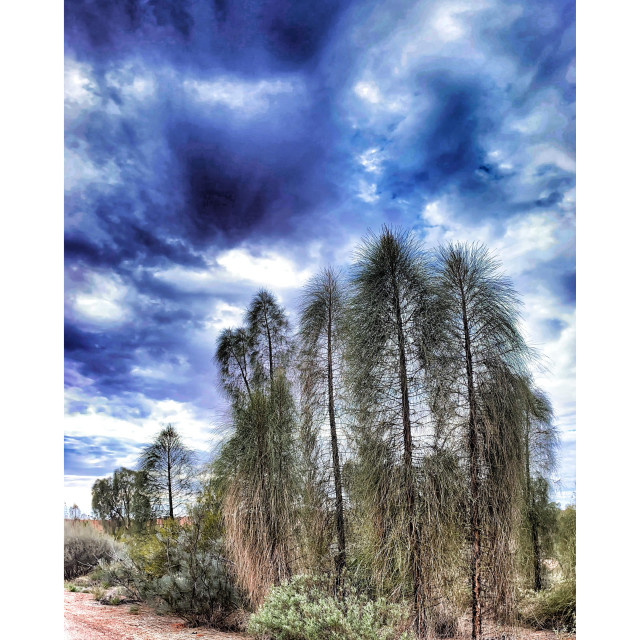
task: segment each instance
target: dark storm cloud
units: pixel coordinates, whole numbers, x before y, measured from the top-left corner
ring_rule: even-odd
[[[423,219],[425,204],[442,200],[458,224],[490,223],[497,239],[513,219],[530,214],[561,218],[570,208],[575,179],[571,158],[575,145],[574,86],[569,73],[575,53],[573,3],[491,3],[452,15],[467,30],[454,44],[437,38],[444,27],[435,19],[447,3],[406,1],[397,3],[198,0],[66,0],[65,5],[65,49],[71,72],[65,131],[67,189],[65,203],[66,320],[65,325],[66,383],[74,391],[67,412],[86,413],[91,395],[108,398],[111,414],[127,419],[149,415],[149,403],[164,400],[191,403],[200,418],[219,405],[212,360],[218,328],[237,321],[259,283],[240,270],[232,279],[217,260],[234,248],[254,257],[269,253],[285,256],[296,269],[348,260],[344,246],[386,221],[421,232],[432,223]],[[522,273],[522,282],[543,288],[570,306],[575,301],[575,258],[570,246],[566,255],[544,257]],[[70,468],[91,475],[79,462],[80,443],[70,442]],[[297,290],[288,285],[279,291],[292,312]],[[558,336],[560,324],[551,318],[544,332]],[[264,274],[264,285],[276,288],[272,274]]]
[[[251,73],[297,68],[311,63],[325,44],[333,25],[349,3],[336,0],[313,2],[290,2],[286,0],[268,0],[260,2],[234,2],[226,0],[195,2],[187,0],[98,0],[94,2],[66,0],[65,5],[65,39],[68,46],[96,60],[102,57],[118,58],[140,50],[142,41],[147,54],[171,58],[175,64],[205,68],[212,64],[236,71]]]
[[[430,108],[413,119],[412,131],[400,138],[394,133],[400,119],[382,134],[372,135],[360,126],[349,131],[338,106],[353,79],[339,74],[324,87],[311,71],[326,68],[331,59],[331,31],[338,22],[338,3],[246,3],[178,3],[117,2],[67,3],[66,42],[77,58],[94,64],[98,107],[89,110],[66,126],[67,147],[83,151],[84,162],[118,173],[113,185],[93,182],[67,196],[66,261],[71,266],[110,269],[140,294],[133,308],[135,320],[117,328],[104,328],[90,348],[75,348],[95,333],[71,328],[68,355],[80,364],[80,372],[113,393],[130,386],[158,397],[176,385],[131,379],[136,347],[161,361],[178,348],[178,337],[199,327],[207,296],[180,292],[148,271],[177,265],[205,269],[204,250],[253,242],[262,245],[286,240],[294,250],[309,238],[325,237],[338,210],[343,230],[360,226],[359,217],[374,208],[367,222],[373,227],[384,219],[400,224],[414,221],[426,197],[436,197],[441,191],[464,193],[470,215],[499,216],[536,207],[554,208],[571,185],[571,177],[558,177],[557,170],[541,177],[535,198],[518,203],[512,174],[487,160],[487,139],[498,131],[507,101],[488,77],[474,76],[438,57],[433,71],[417,67],[410,80],[414,95],[429,98]],[[242,107],[196,99],[185,87],[184,77],[206,95],[210,74],[202,60],[211,60],[211,68],[272,81],[284,70],[302,70],[302,75],[284,75],[284,94],[264,97],[269,109],[243,116]],[[373,143],[385,150],[382,172],[375,186],[376,208],[357,200],[347,207],[339,191],[363,172],[353,163],[358,151]],[[109,79],[109,65],[128,55],[138,56],[146,70],[159,73],[154,98],[148,103],[128,102],[124,85]],[[519,39],[522,20],[532,20],[530,12],[514,22],[503,38],[522,66],[553,58],[543,43],[559,38],[561,22],[545,30],[538,27],[529,47]],[[230,89],[249,92],[247,108],[256,107],[255,84]],[[167,59],[190,76],[165,74]],[[228,291],[222,298],[236,304],[242,296]]]

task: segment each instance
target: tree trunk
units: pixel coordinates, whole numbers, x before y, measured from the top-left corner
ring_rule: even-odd
[[[270,381],[273,386],[273,365],[272,344],[270,330],[266,310],[266,308],[263,308],[264,316],[265,326],[267,333],[268,344],[269,356],[269,363]]]
[[[477,416],[470,334],[467,315],[466,301],[463,283],[460,278],[459,283],[461,295],[463,319],[469,412],[469,435],[468,440],[470,468],[470,509],[472,553],[471,566],[472,612],[472,640],[476,640],[481,637],[482,629],[480,561],[481,561],[481,539],[479,511],[479,453]]]
[[[343,571],[346,564],[346,550],[341,473],[337,437],[335,414],[333,380],[332,343],[332,305],[331,292],[329,292],[328,326],[327,333],[327,343],[328,347],[327,355],[329,416],[334,476],[334,484],[336,500],[335,505],[335,519],[338,547],[338,554],[336,558],[337,587],[341,585]]]
[[[169,508],[169,516],[172,520],[174,518],[173,507],[172,489],[171,472],[171,464],[169,459],[168,462],[168,486]]]
[[[526,452],[526,470],[527,492],[527,501],[528,517],[533,554],[534,584],[535,591],[540,591],[542,588],[542,574],[541,561],[542,563],[539,535],[538,519],[534,497],[531,485],[530,462],[530,431],[529,416],[527,412]]]
[[[412,453],[413,449],[410,416],[410,408],[405,349],[405,338],[399,292],[395,269],[392,274],[399,357],[399,380],[401,389],[403,434],[403,461],[405,477],[406,495],[409,523],[410,560],[413,580],[413,593],[416,616],[415,624],[417,636],[421,638],[426,636],[428,632],[428,623],[426,613],[425,591],[419,534],[416,519],[415,494],[412,460]]]

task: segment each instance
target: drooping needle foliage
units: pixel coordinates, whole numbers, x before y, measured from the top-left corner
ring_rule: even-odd
[[[176,428],[169,423],[158,434],[153,443],[144,448],[140,456],[139,464],[140,470],[146,474],[146,486],[152,498],[156,513],[161,516],[167,516],[173,520],[175,510],[184,510],[189,499],[194,493],[194,475],[195,461],[194,454],[183,442],[181,437]]]
[[[468,482],[468,519],[470,551],[470,578],[472,598],[472,638],[480,638],[482,619],[482,567],[488,563],[494,577],[511,574],[509,544],[513,529],[523,458],[522,422],[519,404],[517,376],[526,374],[531,354],[519,331],[519,300],[510,282],[500,271],[498,263],[483,246],[458,244],[440,248],[437,253],[437,281],[441,347],[438,371],[444,392],[457,402],[458,437],[465,447]],[[500,599],[505,597],[504,585],[493,584]]]
[[[414,239],[407,234],[384,228],[380,236],[368,235],[358,249],[351,282],[349,352],[349,372],[355,419],[354,431],[357,459],[359,492],[373,524],[372,533],[376,547],[373,565],[381,583],[392,581],[406,585],[415,609],[417,634],[424,637],[431,627],[430,578],[423,554],[429,545],[421,516],[424,511],[417,460],[428,451],[429,412],[422,353],[427,347],[424,337],[432,320],[430,310],[434,295],[429,282],[429,269],[426,256]]]
[[[247,311],[245,328],[223,331],[218,340],[217,356],[223,386],[231,401],[233,435],[224,445],[214,466],[218,489],[223,498],[222,512],[225,526],[227,551],[239,584],[252,604],[257,605],[262,602],[270,586],[290,577],[292,570],[296,503],[294,498],[296,490],[298,467],[295,461],[294,434],[296,427],[296,410],[286,371],[292,347],[287,318],[272,294],[262,289],[253,299]]]
[[[550,402],[533,382],[531,367],[536,358],[520,333],[519,297],[485,246],[450,245],[428,253],[414,235],[387,227],[362,239],[346,281],[330,268],[310,279],[302,295],[296,345],[285,312],[271,293],[260,289],[249,305],[243,326],[220,333],[216,355],[222,386],[229,398],[233,432],[214,461],[214,490],[221,506],[226,552],[237,583],[255,608],[271,590],[302,571],[316,576],[328,594],[346,602],[352,590],[400,603],[406,610],[417,638],[448,637],[460,632],[459,624],[470,607],[473,639],[481,638],[483,613],[503,622],[513,623],[519,585],[543,586],[543,560],[549,553],[554,509],[548,497],[556,436]]]
[[[328,422],[331,454],[331,468],[333,479],[334,517],[337,548],[335,563],[338,585],[346,564],[346,540],[344,514],[342,476],[337,424],[343,409],[342,405],[345,399],[343,362],[345,341],[345,304],[344,287],[338,275],[330,268],[310,280],[305,288],[302,299],[299,334],[299,366],[301,377],[301,401],[303,408],[303,420],[309,421],[303,434],[304,449],[310,456],[307,463],[311,469],[318,464],[318,434]],[[317,488],[309,487],[312,496],[323,496],[322,486],[317,487],[319,473],[308,479],[315,483]],[[322,522],[322,504],[315,511]],[[318,522],[317,516],[312,522]]]

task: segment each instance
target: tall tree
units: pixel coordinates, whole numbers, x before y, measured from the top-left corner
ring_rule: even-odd
[[[351,282],[349,354],[349,374],[360,426],[357,430],[359,457],[370,469],[366,483],[378,516],[381,551],[397,556],[390,534],[390,527],[401,527],[401,534],[408,542],[408,554],[405,565],[409,573],[416,616],[416,630],[420,638],[429,633],[431,614],[422,548],[426,542],[419,515],[418,471],[415,464],[417,431],[424,432],[427,416],[422,352],[425,347],[425,326],[430,323],[430,304],[433,297],[429,287],[427,258],[417,242],[407,233],[397,232],[385,227],[379,236],[368,235],[358,249]]]
[[[255,606],[261,603],[269,587],[289,577],[291,572],[296,482],[296,455],[293,440],[297,417],[286,371],[292,349],[289,325],[285,312],[271,293],[261,289],[252,300],[246,314],[244,328],[223,331],[218,339],[216,355],[223,385],[230,399],[234,433],[222,448],[214,466],[217,488],[222,498],[222,512],[225,525],[227,551],[234,564],[237,579]]]
[[[341,469],[336,417],[336,378],[341,367],[344,344],[343,336],[345,307],[344,293],[339,277],[330,267],[307,283],[302,299],[299,336],[301,350],[300,359],[303,404],[309,411],[309,416],[318,431],[328,418],[329,423],[335,505],[334,515],[338,553],[335,558],[337,581],[339,586],[346,563],[346,546]]]
[[[146,473],[148,489],[161,513],[165,513],[173,520],[175,510],[185,505],[186,500],[193,494],[194,486],[193,481],[195,466],[195,460],[194,453],[185,446],[178,432],[172,425],[168,424],[156,436],[153,443],[144,448],[140,456],[139,465],[140,470]]]
[[[502,390],[510,398],[511,374],[524,374],[531,355],[519,331],[519,300],[509,280],[503,276],[496,261],[483,246],[458,244],[440,248],[437,253],[439,303],[441,336],[444,341],[443,356],[438,372],[449,394],[461,399],[465,414],[463,429],[468,471],[471,562],[470,578],[472,594],[472,639],[480,638],[482,625],[481,576],[482,553],[482,499],[484,495],[491,504],[494,496],[482,492],[481,484],[488,471],[490,462],[487,458],[491,433],[497,433],[509,426],[518,427],[514,422],[503,418],[512,411],[498,410],[491,415],[491,407],[496,407],[496,399],[503,397]],[[499,442],[499,438],[494,438],[491,442]],[[495,431],[488,430],[492,424]]]

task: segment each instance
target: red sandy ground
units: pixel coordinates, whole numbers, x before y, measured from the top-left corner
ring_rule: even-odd
[[[129,610],[131,605],[126,604],[115,606],[99,604],[90,593],[71,592],[64,590],[64,620],[65,640],[239,640],[248,640],[249,636],[238,633],[223,632],[202,628],[189,628],[179,618],[168,616],[159,616],[144,604],[137,605],[140,613],[132,614]],[[575,640],[575,634],[557,634],[551,631],[535,631],[526,629],[496,630],[487,622],[483,626],[483,639],[490,640]]]
[[[243,634],[221,632],[209,629],[187,627],[179,618],[168,616],[158,616],[147,606],[143,604],[138,605],[139,614],[129,613],[130,605],[126,604],[115,606],[99,604],[91,593],[70,592],[65,590],[64,597],[64,640],[238,640],[244,640],[249,637]]]

